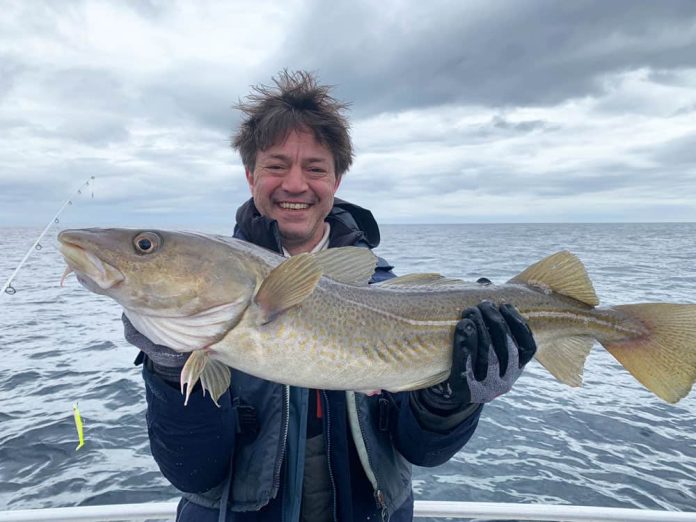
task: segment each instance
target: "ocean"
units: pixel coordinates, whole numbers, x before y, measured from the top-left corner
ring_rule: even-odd
[[[144,388],[138,369],[131,364],[138,351],[123,340],[119,308],[112,300],[89,293],[72,276],[60,287],[64,264],[56,247],[56,229],[48,234],[12,283],[17,293],[0,297],[0,510],[176,500],[177,493],[160,474],[150,454],[145,421]],[[447,463],[435,468],[415,468],[414,488],[417,499],[493,502],[534,502],[691,511],[696,511],[696,390],[676,405],[668,405],[644,389],[600,346],[596,344],[585,368],[584,386],[574,389],[556,382],[537,362],[532,362],[511,392],[486,405],[475,437]],[[395,266],[395,273],[434,272],[471,281],[483,276],[501,284],[532,263],[557,250],[568,249],[582,258],[603,305],[649,301],[696,302],[696,223],[667,224],[577,224],[383,225],[382,243],[376,252]],[[0,237],[0,284],[5,282],[40,232],[39,228],[4,228]],[[85,446],[78,450],[71,406],[78,401],[84,423]]]

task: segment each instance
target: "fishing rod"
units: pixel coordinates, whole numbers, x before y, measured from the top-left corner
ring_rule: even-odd
[[[16,293],[16,289],[12,285],[13,280],[21,268],[34,250],[40,250],[42,247],[40,242],[43,237],[53,225],[59,223],[59,216],[67,206],[72,205],[72,199],[67,199],[60,208],[51,221],[48,223],[34,243],[29,249],[17,267],[4,285],[0,293],[5,293],[12,295]],[[95,176],[92,176],[82,184],[78,188],[73,194],[73,196],[82,194],[82,189],[93,183]],[[93,188],[92,190],[92,198],[94,197]]]

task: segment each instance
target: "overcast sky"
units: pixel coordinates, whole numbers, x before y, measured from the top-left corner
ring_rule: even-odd
[[[240,118],[232,107],[255,83],[268,83],[280,69],[309,69],[334,88],[336,96],[351,103],[352,134],[357,156],[337,195],[371,209],[381,223],[641,221],[696,221],[696,2],[690,1],[367,1],[333,2],[319,1],[39,1],[2,1],[0,16],[0,225],[44,225],[89,176],[97,177],[63,214],[63,223],[86,225],[179,226],[233,225],[235,209],[249,196],[241,164],[228,142]]]

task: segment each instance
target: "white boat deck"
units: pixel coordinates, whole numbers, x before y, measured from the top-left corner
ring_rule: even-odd
[[[429,517],[459,519],[483,518],[487,520],[525,520],[571,522],[696,522],[696,512],[683,512],[618,508],[539,504],[494,503],[434,501],[415,501],[415,518]],[[176,502],[128,504],[41,509],[0,511],[0,522],[48,522],[146,521],[161,520],[173,521],[176,508]]]

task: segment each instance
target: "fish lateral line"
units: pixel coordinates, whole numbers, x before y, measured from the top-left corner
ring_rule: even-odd
[[[532,321],[536,319],[557,320],[567,320],[577,324],[592,325],[601,328],[609,329],[627,334],[631,339],[641,337],[649,334],[649,329],[642,325],[641,328],[633,328],[624,322],[618,321],[614,322],[605,320],[594,314],[581,314],[571,311],[559,311],[544,310],[540,311],[520,311],[521,315],[528,321]],[[600,311],[615,311],[611,309],[603,309]]]

